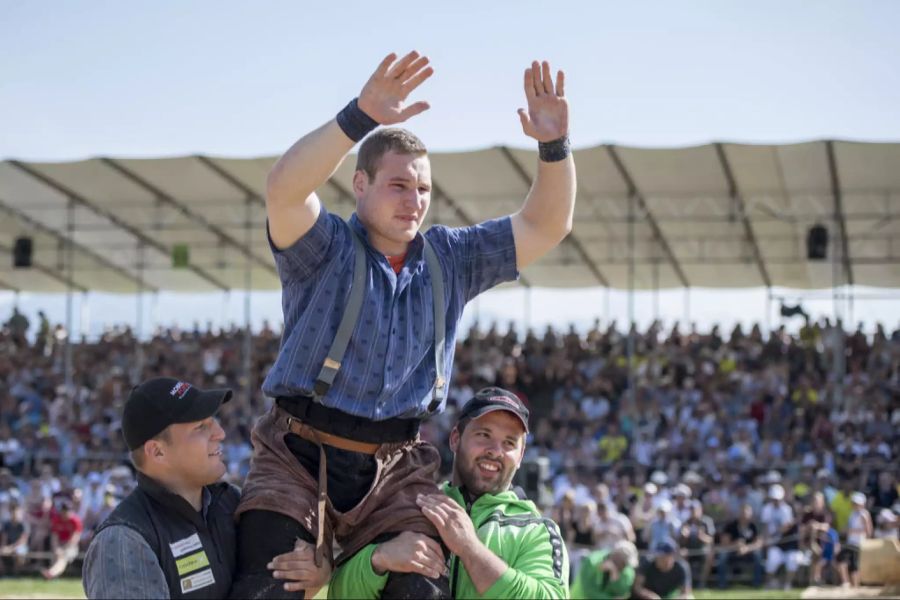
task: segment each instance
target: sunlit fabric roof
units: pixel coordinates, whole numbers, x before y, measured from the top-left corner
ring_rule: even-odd
[[[607,145],[577,150],[578,197],[573,234],[549,255],[522,273],[522,285],[553,287],[605,286],[642,289],[684,287],[738,288],[772,285],[796,288],[823,288],[847,284],[900,288],[900,160],[900,144],[816,141],[783,145],[711,144],[689,148],[649,149]],[[155,159],[100,158],[66,163],[0,161],[0,288],[25,291],[203,291],[237,289],[278,289],[279,283],[265,236],[264,190],[266,174],[276,157],[245,159],[187,156]],[[460,226],[515,212],[520,207],[536,171],[536,152],[499,147],[476,151],[431,154],[434,191],[428,221]],[[318,193],[329,210],[347,217],[354,209],[350,182],[354,161],[350,158]],[[807,261],[806,232],[816,223],[829,229],[828,260]],[[12,252],[15,239],[24,235],[33,239],[33,268],[13,269]],[[173,245],[188,244],[191,258],[188,268],[172,268]]]

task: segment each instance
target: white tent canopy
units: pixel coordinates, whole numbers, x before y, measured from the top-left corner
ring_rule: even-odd
[[[771,286],[822,288],[848,284],[900,288],[900,189],[900,144],[817,141],[784,145],[713,144],[678,149],[643,149],[606,145],[575,151],[580,182],[573,234],[558,249],[522,273],[522,284],[552,287],[604,286],[643,289],[682,287],[725,288]],[[0,289],[47,292],[78,291],[132,292],[166,290],[192,292],[251,288],[259,291],[281,287],[265,237],[264,187],[266,174],[276,157],[241,159],[190,156],[158,159],[99,158],[67,163],[0,161]],[[471,152],[431,154],[434,191],[428,220],[456,227],[515,212],[521,204],[536,170],[536,152],[500,147]],[[351,157],[318,193],[329,210],[347,217],[355,209],[349,186],[354,162]],[[828,260],[807,261],[807,229],[818,222],[829,230]],[[11,254],[19,236],[33,238],[33,267],[14,270]],[[175,244],[188,244],[191,262],[187,268],[172,268],[172,251]]]

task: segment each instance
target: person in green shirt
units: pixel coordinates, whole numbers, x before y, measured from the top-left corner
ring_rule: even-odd
[[[620,540],[612,548],[593,552],[582,559],[579,569],[571,588],[571,596],[572,600],[589,599],[596,599],[600,600],[626,598],[630,597],[635,577],[635,569],[638,564],[638,553],[634,544],[626,540]]]
[[[498,388],[485,388],[478,392],[461,410],[450,436],[450,447],[454,454],[452,483],[443,485],[444,494],[422,495],[417,499],[422,512],[435,526],[445,547],[450,551],[449,567],[438,541],[409,531],[380,544],[371,544],[339,566],[329,584],[329,598],[379,598],[391,572],[417,572],[433,578],[449,571],[452,598],[507,598],[552,599],[568,597],[568,555],[557,524],[541,515],[536,506],[517,489],[511,489],[511,482],[524,457],[529,411],[514,393]]]

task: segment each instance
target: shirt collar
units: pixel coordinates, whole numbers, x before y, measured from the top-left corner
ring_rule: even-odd
[[[378,254],[383,255],[381,252],[374,248],[370,242],[368,232],[361,220],[355,211],[348,220],[350,226],[359,236],[365,245]],[[410,258],[418,259],[424,244],[422,231],[417,231],[416,236],[409,245],[407,249],[407,265]]]

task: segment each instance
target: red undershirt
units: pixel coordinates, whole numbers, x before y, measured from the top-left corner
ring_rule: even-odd
[[[402,268],[405,261],[406,253],[395,256],[386,256],[387,259],[392,269],[394,270],[395,274],[399,274]]]

